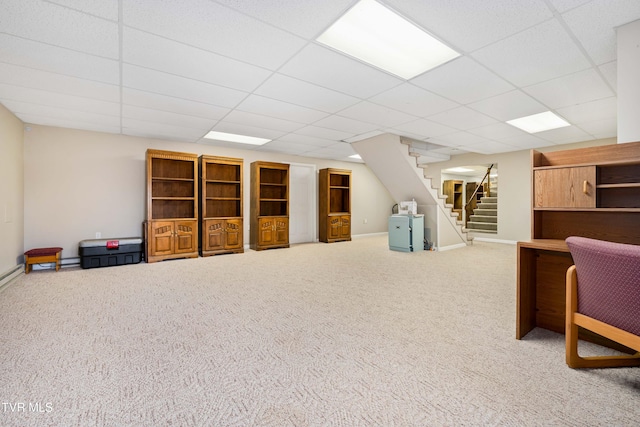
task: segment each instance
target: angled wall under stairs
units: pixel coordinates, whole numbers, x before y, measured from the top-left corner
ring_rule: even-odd
[[[472,239],[463,228],[462,219],[452,213],[451,208],[445,205],[446,196],[441,196],[439,190],[432,187],[431,178],[424,178],[424,169],[417,167],[416,156],[410,154],[409,146],[401,142],[401,138],[396,135],[384,134],[350,144],[387,189],[396,202],[416,200],[418,207],[418,213],[425,213],[425,227],[428,231],[425,236],[431,241],[438,250],[444,250],[471,244]],[[391,205],[388,212],[391,216]]]

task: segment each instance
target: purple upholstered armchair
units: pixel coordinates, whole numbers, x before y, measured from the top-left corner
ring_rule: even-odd
[[[622,244],[574,236],[565,239],[575,264],[567,270],[566,315],[566,361],[571,368],[589,368],[635,366],[640,366],[640,246],[627,244]],[[634,355],[580,357],[578,353],[578,330],[579,326],[637,351]]]

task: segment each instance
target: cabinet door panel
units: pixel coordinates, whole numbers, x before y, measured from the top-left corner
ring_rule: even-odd
[[[340,237],[345,238],[350,237],[351,232],[350,223],[351,223],[349,215],[345,215],[341,217],[340,236]]]
[[[275,221],[276,229],[275,242],[273,243],[280,244],[289,244],[289,222],[288,218],[276,218]]]
[[[205,220],[204,241],[204,250],[206,251],[219,250],[224,249],[224,241],[225,221],[218,219],[211,220]]]
[[[328,225],[328,239],[336,239],[340,238],[341,234],[342,226],[340,217],[331,216],[327,219]]]
[[[259,218],[259,222],[258,227],[259,227],[258,242],[257,242],[259,246],[274,244],[275,236],[274,223],[273,218]]]
[[[150,249],[149,251],[151,256],[164,255],[168,255],[173,253],[174,237],[174,223],[171,221],[153,221],[149,222],[149,229],[150,227],[149,235]]]
[[[534,199],[534,207],[561,208],[596,208],[596,170],[595,166],[588,166],[584,167],[572,167],[553,169],[534,170],[534,186],[535,190]]]
[[[230,219],[226,221],[226,240],[225,245],[227,249],[235,249],[243,247],[243,232],[242,234],[243,221],[240,219]]]
[[[175,253],[184,253],[197,251],[197,221],[176,221],[176,234]]]

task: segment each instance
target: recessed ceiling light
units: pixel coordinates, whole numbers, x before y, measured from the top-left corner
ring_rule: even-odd
[[[550,111],[532,115],[505,122],[529,133],[535,133],[563,127],[570,126],[568,122]]]
[[[266,143],[272,141],[269,139],[261,138],[242,135],[219,132],[214,131],[210,131],[203,137],[207,139],[225,141],[255,145],[262,145]]]
[[[443,170],[446,172],[460,173],[473,172],[473,169],[466,168],[462,167],[453,167],[455,168],[450,168]]]
[[[359,154],[355,154],[348,157],[354,159],[362,160],[361,156]]]
[[[319,42],[405,79],[410,79],[461,55],[404,18],[373,0],[362,0],[341,17],[318,38]]]

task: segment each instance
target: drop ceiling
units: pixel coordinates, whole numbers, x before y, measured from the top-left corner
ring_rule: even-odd
[[[462,54],[459,58],[407,81],[323,46],[314,40],[357,1],[353,0],[49,0],[1,0],[0,5],[0,103],[27,123],[341,160],[355,153],[348,141],[386,132],[427,143],[435,158],[467,152],[491,154],[616,136],[616,27],[640,18],[639,0],[379,0],[383,4],[424,29]],[[569,121],[572,126],[530,135],[509,125],[504,121],[549,110]],[[264,146],[248,146],[202,139],[211,130],[273,139]]]

